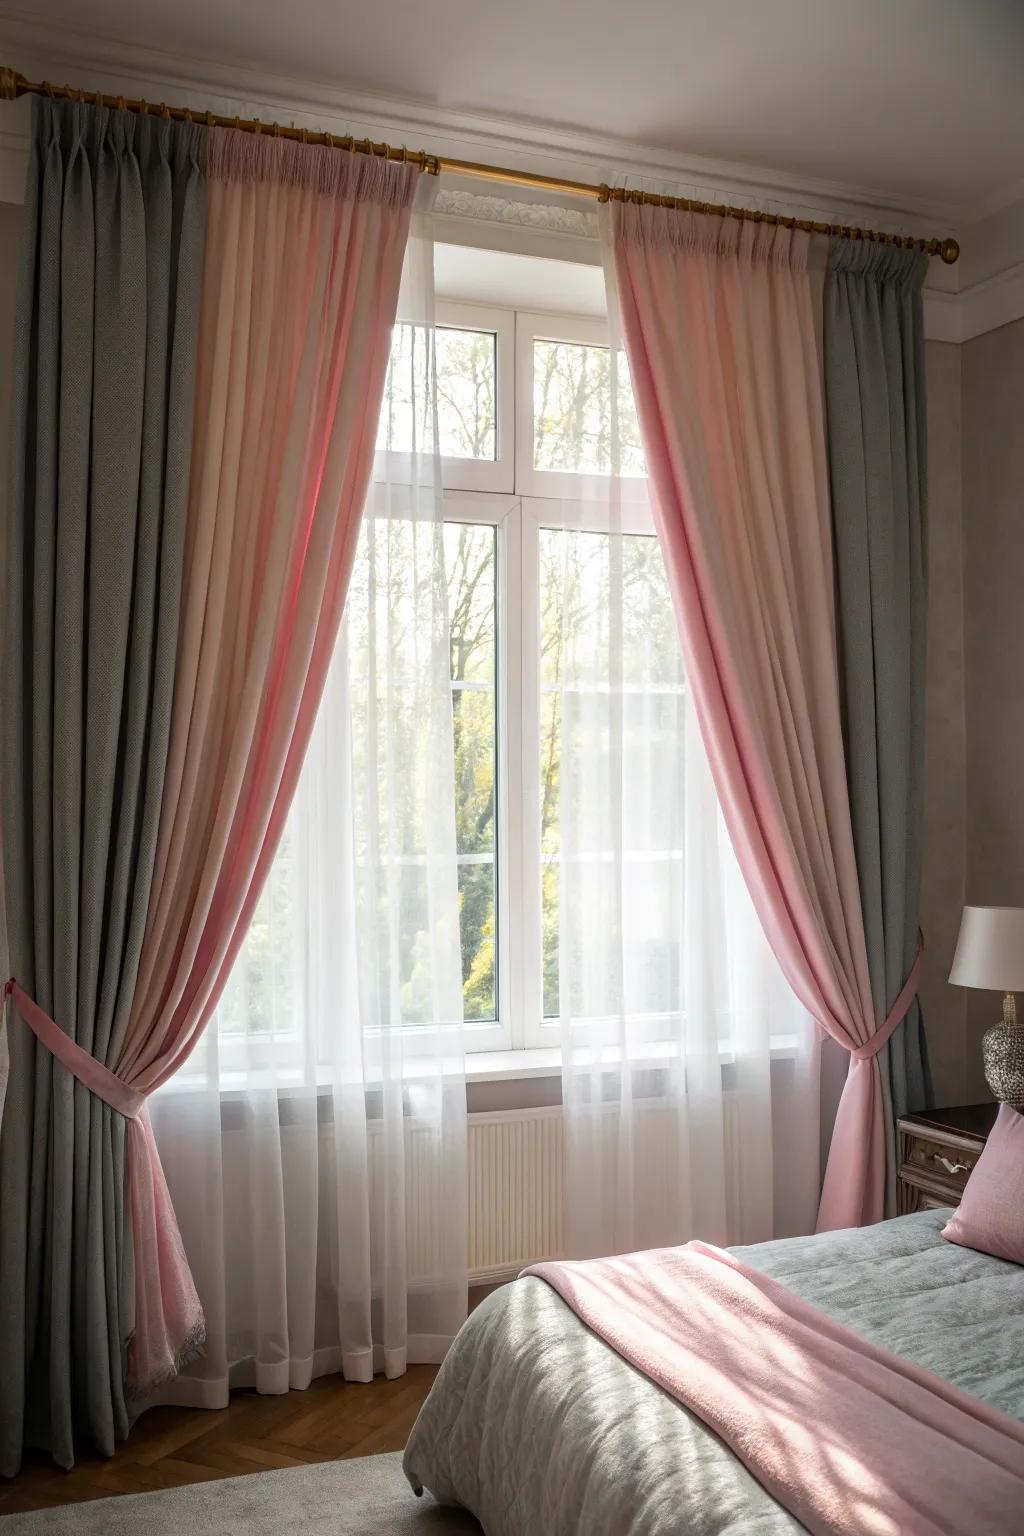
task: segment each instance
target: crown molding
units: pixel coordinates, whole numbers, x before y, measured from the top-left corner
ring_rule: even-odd
[[[972,286],[957,295],[956,307],[959,334],[954,338],[961,343],[985,333],[1024,318],[1024,260],[1002,272]]]
[[[506,160],[530,170],[570,179],[618,182],[830,221],[885,225],[894,232],[943,236],[958,233],[957,208],[945,203],[906,203],[877,189],[813,179],[743,163],[675,153],[649,145],[462,110],[451,110],[312,79],[299,79],[223,60],[188,56],[40,24],[26,15],[0,17],[2,61],[26,74],[63,80],[116,94],[134,92],[231,115],[275,118],[345,134],[352,130],[458,158]]]
[[[465,111],[453,111],[311,79],[299,79],[221,60],[191,57],[41,25],[25,15],[0,17],[0,60],[32,77],[65,80],[113,94],[134,94],[220,112],[409,143],[437,154],[502,163],[573,180],[620,183],[805,217],[886,227],[897,233],[959,234],[963,244],[970,239],[968,224],[992,219],[1020,199],[1024,183],[974,205],[967,220],[963,207],[936,204],[905,206],[876,189],[812,180],[735,162],[674,154],[652,146]],[[435,207],[451,239],[592,262],[598,221],[592,204],[525,188],[514,200],[470,190],[480,184],[452,179],[439,189]],[[1024,315],[1024,251],[1000,251],[1001,271],[967,287],[960,287],[964,267],[932,265],[925,297],[927,335],[931,338],[959,342]],[[0,119],[0,201],[23,200],[29,121],[28,103],[4,103]]]

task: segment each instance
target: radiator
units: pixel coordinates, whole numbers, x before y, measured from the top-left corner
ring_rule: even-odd
[[[493,1283],[514,1277],[526,1264],[563,1255],[564,1170],[561,1107],[476,1113],[469,1116],[468,1152],[469,1200],[469,1267],[471,1284]]]
[[[554,1107],[470,1114],[468,1138],[469,1216],[469,1278],[473,1286],[512,1279],[527,1264],[564,1256],[565,1208],[562,1109]],[[675,1116],[653,1101],[639,1109],[634,1122],[635,1154],[639,1166],[658,1170],[672,1154]],[[742,1097],[727,1091],[722,1100],[727,1206],[731,1216],[739,1209],[742,1191],[738,1150]],[[609,1126],[613,1136],[618,1117],[609,1115]]]

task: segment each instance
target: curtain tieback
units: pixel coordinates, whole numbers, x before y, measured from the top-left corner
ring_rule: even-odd
[[[10,998],[25,1022],[45,1047],[87,1088],[127,1119],[136,1119],[145,1104],[145,1096],[127,1084],[74,1042],[20,987],[12,976],[4,986],[4,999]]]
[[[916,955],[910,971],[884,1022],[866,1043],[849,1052],[855,1061],[868,1061],[879,1052],[905,1017],[918,991],[923,960],[923,934],[919,928]]]

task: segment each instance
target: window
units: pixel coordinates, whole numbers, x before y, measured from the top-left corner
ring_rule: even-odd
[[[571,732],[591,775],[600,780],[607,776],[607,695],[611,689],[620,695],[626,778],[640,793],[625,796],[623,820],[615,828],[622,840],[623,876],[633,921],[646,935],[642,989],[635,984],[639,1012],[655,1020],[679,1012],[679,901],[682,846],[679,787],[686,777],[683,759],[685,694],[680,649],[660,547],[653,534],[628,534],[613,542],[607,532],[549,525],[549,516],[543,507],[533,509],[539,579],[540,871],[543,996],[542,1022],[559,1015],[559,884],[565,849],[559,823],[559,784],[563,777],[563,733]],[[600,893],[616,866],[609,826],[600,815],[600,795],[589,794],[587,822],[576,828],[574,854],[607,910],[614,910],[615,892]],[[610,623],[621,623],[621,675],[609,678],[607,660]]]
[[[376,445],[378,453],[407,454],[426,439],[431,424],[417,419],[413,401],[424,401],[429,395],[422,385],[431,346],[435,348],[438,430],[446,488],[511,492],[513,488],[513,379],[514,317],[512,312],[471,305],[437,304],[434,332],[400,319],[395,328]]]
[[[424,433],[412,403],[424,395],[415,384],[435,346],[443,472],[463,1004],[467,1050],[553,1045],[557,1042],[560,872],[564,855],[557,811],[563,731],[591,697],[619,688],[628,729],[668,766],[666,780],[678,785],[684,687],[674,615],[649,509],[639,429],[625,365],[613,368],[604,327],[595,320],[439,304],[435,331],[401,323],[396,327],[377,442],[377,453],[408,454]],[[244,984],[230,983],[218,1014],[224,1052],[241,1033],[294,1049],[301,1025],[291,1016],[293,989],[281,984],[303,871],[286,834],[238,964]],[[645,836],[638,840],[625,828],[624,854],[650,934],[646,1011],[653,1022],[676,1009],[678,912],[672,903],[682,846],[675,791],[645,809]],[[602,633],[614,579],[625,636],[623,675],[613,680],[602,672]],[[597,836],[579,852],[599,882],[612,854]],[[414,992],[415,954],[410,950],[404,982]],[[410,1005],[409,1027],[429,1022]],[[421,878],[413,858],[402,879]]]
[[[610,351],[607,347],[533,337],[532,341],[533,361],[533,469],[543,471],[564,471],[591,476],[612,474],[644,476],[645,470],[636,415],[624,366],[616,371],[614,402]],[[620,465],[613,464],[613,444],[618,436]],[[617,418],[617,434],[613,434],[613,408]]]
[[[619,352],[613,368],[606,325],[598,320],[519,313],[516,318],[517,430],[516,490],[527,495],[562,498],[576,502],[609,503],[613,478],[616,501],[629,505],[647,506],[646,470],[625,356]]]

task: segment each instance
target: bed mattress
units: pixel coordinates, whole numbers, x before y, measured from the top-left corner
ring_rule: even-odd
[[[545,1281],[528,1276],[498,1290],[473,1313],[452,1346],[410,1437],[403,1464],[413,1488],[426,1487],[442,1503],[461,1505],[475,1513],[488,1536],[791,1536],[805,1528],[775,1502],[713,1432],[590,1332]],[[944,1242],[939,1233],[950,1213],[929,1211],[867,1228],[759,1244],[734,1250],[749,1263],[867,1338],[1024,1422],[1024,1268]]]

